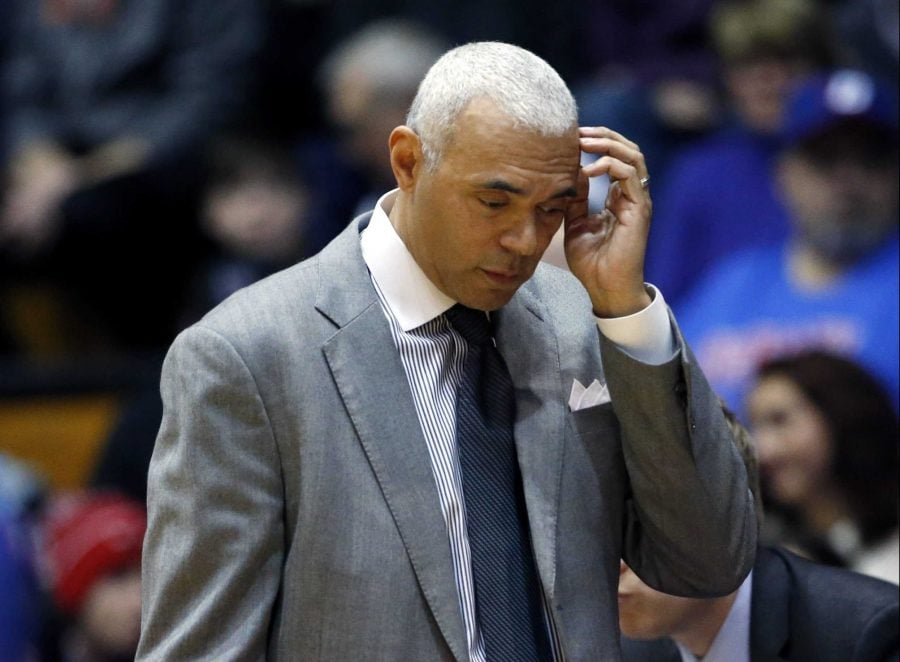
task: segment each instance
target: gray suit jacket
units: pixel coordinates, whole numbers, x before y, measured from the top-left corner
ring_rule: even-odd
[[[427,449],[401,362],[360,252],[359,229],[369,218],[358,219],[320,254],[237,293],[176,339],[163,366],[162,390],[165,412],[149,474],[149,523],[144,550],[143,621],[139,660],[384,660],[468,660],[448,541]],[[496,316],[498,346],[509,366],[517,398],[516,441],[538,570],[569,660],[616,660],[619,655],[616,596],[619,558],[624,556],[645,581],[673,592],[698,595],[725,594],[739,585],[753,562],[756,524],[743,469],[714,396],[682,340],[678,358],[663,366],[648,366],[631,359],[598,334],[585,291],[568,273],[543,265]],[[566,403],[574,378],[586,385],[606,375],[613,403],[571,413]]]

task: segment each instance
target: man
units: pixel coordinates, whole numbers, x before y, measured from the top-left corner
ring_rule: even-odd
[[[696,349],[697,356],[715,390],[734,410],[740,410],[757,366],[764,360],[809,348],[825,349],[860,362],[888,387],[897,406],[900,389],[900,354],[898,350],[898,281],[900,277],[900,243],[898,239],[898,124],[896,90],[858,70],[839,70],[807,78],[794,90],[786,109],[784,145],[779,156],[777,180],[790,214],[791,236],[781,244],[747,250],[720,261],[676,308],[683,333]]]
[[[666,313],[662,295],[642,282],[642,259],[650,217],[647,169],[638,147],[607,128],[578,129],[573,97],[553,69],[529,52],[507,44],[475,43],[445,53],[425,76],[405,125],[390,133],[389,150],[397,187],[317,256],[238,293],[176,340],[165,363],[162,391],[166,410],[150,470],[143,629],[138,659],[507,660],[616,660],[619,654],[614,598],[619,557],[629,558],[656,586],[687,594],[724,594],[738,587],[752,562],[756,528],[744,471],[715,398]],[[551,237],[564,221],[570,268],[577,277],[538,263]],[[588,178],[603,174],[614,180],[605,212],[587,215]],[[579,147],[602,157],[581,171]]]
[[[715,662],[813,661],[820,662],[883,662],[897,659],[900,651],[900,595],[895,585],[849,571],[818,565],[780,548],[759,548],[753,571],[737,592],[719,598],[695,599],[666,595],[647,586],[623,561],[618,592],[620,625],[623,635],[623,659],[627,662]],[[737,442],[746,463],[750,486],[758,496],[759,478],[754,449],[748,433],[731,418]]]

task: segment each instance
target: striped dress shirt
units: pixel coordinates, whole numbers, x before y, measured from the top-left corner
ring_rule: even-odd
[[[466,341],[449,323],[443,314],[456,302],[441,292],[427,277],[412,257],[386,216],[393,201],[393,192],[378,201],[368,226],[362,233],[361,242],[363,257],[369,270],[408,381],[421,427],[425,438],[448,536],[461,614],[465,629],[471,662],[486,662],[483,642],[476,617],[474,584],[465,515],[465,505],[456,440],[456,401],[467,350]],[[566,659],[542,589],[545,617],[555,661],[562,662]]]

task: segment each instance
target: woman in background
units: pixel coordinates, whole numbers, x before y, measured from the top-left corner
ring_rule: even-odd
[[[819,350],[771,360],[759,368],[756,384],[748,399],[748,413],[758,448],[767,524],[762,534],[769,542],[783,544],[821,562],[842,566],[897,583],[900,558],[900,533],[898,527],[898,417],[886,392],[870,374],[849,360]]]

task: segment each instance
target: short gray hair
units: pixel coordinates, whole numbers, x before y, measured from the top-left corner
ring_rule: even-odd
[[[519,127],[547,136],[562,136],[578,125],[577,107],[572,94],[558,73],[543,59],[520,47],[500,42],[475,42],[452,49],[443,55],[429,70],[422,81],[407,117],[407,125],[415,131],[421,140],[426,166],[435,167],[450,139],[458,116],[474,100],[480,98],[490,100]]]
[[[354,74],[366,81],[375,94],[380,94],[396,103],[408,103],[428,69],[446,50],[449,45],[442,37],[420,24],[410,20],[388,18],[370,23],[341,42],[328,55],[320,67],[319,76],[321,84],[329,91],[343,75]]]

